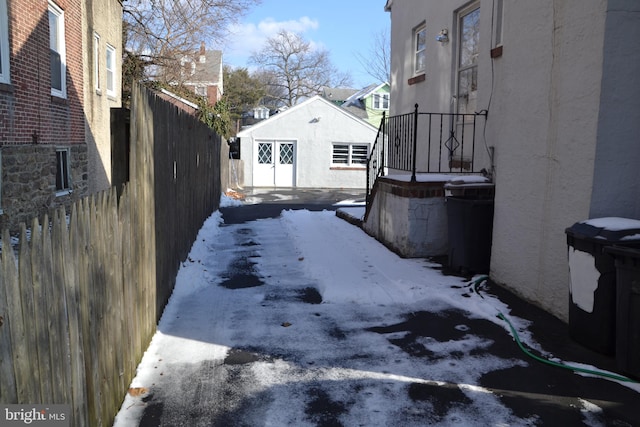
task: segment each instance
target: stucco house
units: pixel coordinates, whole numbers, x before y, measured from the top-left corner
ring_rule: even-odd
[[[413,112],[417,103],[419,111],[449,114],[466,113],[481,117],[481,125],[475,127],[476,142],[474,152],[462,152],[458,146],[451,147],[449,161],[460,153],[460,163],[474,162],[465,172],[483,170],[495,189],[490,278],[564,320],[568,319],[569,296],[566,228],[579,221],[606,216],[640,219],[640,43],[640,3],[632,0],[544,0],[535,2],[406,0],[388,0],[384,8],[391,14],[391,82],[390,113],[392,117]],[[378,205],[370,219],[405,217],[408,203],[386,203],[382,200],[390,194],[379,190],[370,195],[370,206]],[[432,171],[429,166],[427,137],[417,136],[417,171]],[[393,173],[409,175],[412,167],[387,170],[378,182],[407,189]],[[460,120],[452,126],[444,126],[445,134],[456,140],[469,122]],[[431,180],[431,197],[442,200],[444,181]],[[405,192],[406,200],[416,200],[415,193]],[[420,179],[405,179],[418,188]]]
[[[315,96],[307,100],[239,132],[237,136],[240,140],[240,158],[239,167],[243,169],[244,185],[255,187],[349,188],[364,188],[366,181],[366,164],[370,148],[377,131],[375,127],[320,96]]]
[[[98,0],[86,0],[83,10],[83,42],[84,60],[83,64],[84,86],[84,107],[86,118],[86,134],[88,169],[88,192],[93,193],[110,188],[113,184],[111,132],[111,108],[121,108],[122,84],[122,29],[123,9],[122,2],[117,0],[102,1]]]

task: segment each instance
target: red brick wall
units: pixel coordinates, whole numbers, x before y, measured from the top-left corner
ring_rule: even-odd
[[[65,145],[85,143],[85,131],[83,109],[82,30],[81,0],[60,0],[56,3],[64,12],[65,41],[67,70],[66,77],[67,99],[51,96],[48,9],[48,0],[15,0],[8,1],[11,85],[0,85],[0,145],[27,144],[60,144]]]

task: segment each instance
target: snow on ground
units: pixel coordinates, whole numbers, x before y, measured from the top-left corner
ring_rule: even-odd
[[[402,390],[409,384],[444,387],[452,385],[472,402],[462,407],[454,407],[434,425],[484,426],[499,420],[507,425],[521,425],[528,420],[516,419],[491,392],[475,385],[482,373],[524,365],[524,361],[477,354],[469,350],[490,346],[490,341],[466,332],[470,327],[462,321],[457,327],[462,339],[446,342],[419,336],[417,342],[434,353],[433,362],[407,357],[398,347],[389,345],[391,339],[403,340],[407,332],[365,333],[373,325],[392,325],[406,320],[406,314],[427,308],[432,312],[460,309],[470,319],[486,319],[509,333],[508,326],[495,316],[499,311],[509,316],[509,307],[491,296],[477,297],[462,279],[443,275],[426,260],[400,258],[361,230],[336,217],[335,212],[284,211],[280,218],[226,226],[219,211],[207,219],[178,275],[174,292],[131,386],[149,389],[156,399],[164,397],[164,414],[182,410],[178,403],[169,403],[169,396],[184,395],[186,407],[199,400],[206,411],[221,411],[259,420],[261,425],[306,425],[304,407],[292,402],[312,402],[320,395],[333,402],[350,402],[349,411],[339,418],[347,425],[422,425],[425,402],[411,400]],[[253,264],[264,285],[242,289],[228,289],[223,286],[233,265],[243,262]],[[137,426],[147,404],[139,397],[127,395],[115,423],[116,427]],[[290,301],[299,289],[317,288],[322,296],[322,304],[313,305]],[[527,331],[528,322],[514,317],[510,319],[524,342],[541,351]],[[232,370],[227,361],[233,355],[257,358],[240,374]],[[208,398],[229,406],[221,409],[201,400]],[[244,407],[242,395],[252,395],[251,409]],[[235,206],[240,203],[223,197],[223,206]],[[339,347],[326,340],[329,335],[341,342]],[[456,354],[457,363],[451,362],[450,354]],[[197,392],[187,385],[198,383]],[[250,354],[236,352],[248,348]],[[211,377],[194,379],[194,375]]]

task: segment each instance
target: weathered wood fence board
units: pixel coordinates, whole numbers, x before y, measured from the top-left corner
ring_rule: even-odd
[[[62,207],[39,221],[35,218],[28,229],[23,224],[17,250],[11,250],[9,231],[3,230],[3,245],[0,263],[0,403],[71,404],[73,426],[107,426],[111,425],[172,290],[180,264],[186,257],[203,222],[218,206],[221,192],[221,161],[228,159],[227,146],[203,124],[138,86],[133,93],[131,120],[130,182],[118,194],[115,188],[81,199],[72,205],[69,214]]]

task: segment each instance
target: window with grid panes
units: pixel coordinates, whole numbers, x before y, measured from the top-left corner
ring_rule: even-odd
[[[279,163],[283,165],[290,165],[294,163],[293,161],[294,149],[294,145],[290,143],[283,143],[279,145]]]
[[[258,143],[258,164],[272,164],[272,143]]]

